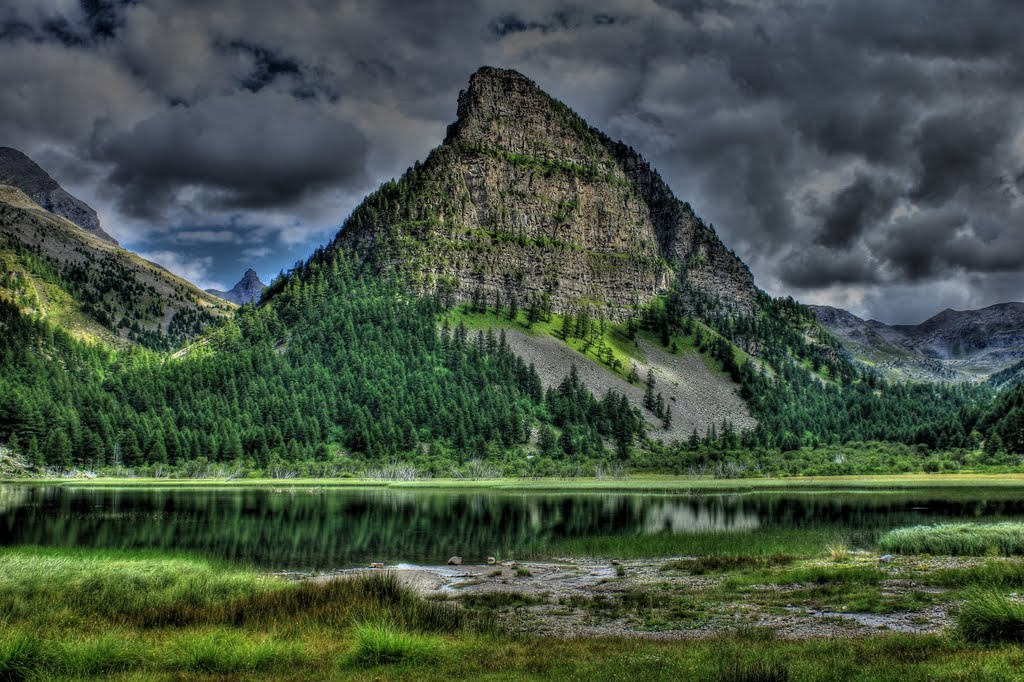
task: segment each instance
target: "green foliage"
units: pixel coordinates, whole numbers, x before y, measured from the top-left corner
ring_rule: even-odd
[[[925,554],[967,556],[987,556],[992,555],[1015,556],[1024,554],[1024,524],[1016,522],[1003,522],[990,524],[975,524],[963,523],[928,526],[917,526],[892,530],[880,539],[879,546],[883,551],[913,554]]]
[[[531,428],[548,423],[561,431],[555,446],[544,442],[546,456],[556,461],[578,462],[606,456],[602,438],[613,439],[622,457],[643,434],[642,422],[622,395],[612,392],[597,401],[576,378],[544,394],[538,375],[510,350],[503,335],[489,331],[472,335],[464,325],[437,331],[438,300],[408,297],[395,282],[362,273],[340,259],[319,255],[279,287],[272,301],[258,308],[246,307],[183,358],[169,361],[137,349],[114,355],[80,343],[40,321],[27,318],[10,304],[0,303],[0,322],[9,330],[0,342],[0,441],[36,442],[43,465],[59,468],[73,466],[150,469],[171,465],[194,476],[214,467],[262,472],[295,471],[315,475],[398,459],[415,460],[429,471],[445,472],[476,459],[500,460],[509,453],[527,451]],[[549,301],[541,297],[529,302],[538,320],[548,315]]]
[[[957,632],[967,641],[989,643],[1024,643],[1024,604],[1014,601],[994,590],[977,589],[969,594],[964,604],[955,616]]]
[[[358,665],[374,666],[398,663],[427,663],[439,658],[444,648],[443,642],[439,638],[406,632],[387,622],[370,622],[357,625],[355,629],[356,646],[351,656],[351,662]]]

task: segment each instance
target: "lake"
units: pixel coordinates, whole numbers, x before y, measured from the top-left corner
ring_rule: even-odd
[[[18,545],[183,551],[280,570],[330,570],[376,562],[437,564],[458,553],[468,562],[482,561],[488,555],[521,559],[557,556],[561,542],[597,537],[626,540],[657,536],[670,550],[677,539],[680,555],[702,537],[734,538],[738,546],[785,534],[840,538],[856,547],[869,547],[880,533],[900,526],[951,521],[1024,520],[1024,491],[997,489],[925,489],[895,492],[793,491],[686,495],[580,492],[558,494],[447,490],[404,490],[381,488],[106,487],[0,484],[0,545]]]

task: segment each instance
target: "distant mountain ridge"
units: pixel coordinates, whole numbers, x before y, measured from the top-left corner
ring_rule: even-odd
[[[933,381],[938,380],[961,381],[982,379],[1001,371],[1024,359],[1024,303],[1011,302],[974,310],[959,311],[947,309],[916,325],[890,325],[874,320],[864,320],[845,310],[826,306],[810,306],[822,324],[838,337],[855,357],[894,377]]]
[[[50,175],[24,153],[9,147],[0,147],[0,184],[19,188],[33,201],[45,210],[69,220],[80,227],[113,244],[118,244],[116,240],[102,229],[97,212],[89,205],[65,191]]]
[[[260,298],[263,292],[268,287],[259,278],[257,272],[251,268],[246,270],[241,280],[234,285],[229,291],[222,291],[215,289],[206,289],[205,292],[239,305],[244,305]]]
[[[202,291],[166,269],[118,246],[114,241],[45,209],[21,188],[0,183],[0,300],[11,302],[21,312],[43,319],[79,338],[113,347],[137,344],[161,350],[177,347],[203,332],[217,318],[231,313],[235,306]]]

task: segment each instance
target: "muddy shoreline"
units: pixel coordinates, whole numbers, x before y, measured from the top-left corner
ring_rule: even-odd
[[[292,577],[317,581],[334,580],[374,571],[391,571],[427,598],[456,601],[470,608],[490,610],[500,626],[511,632],[560,637],[627,636],[654,639],[680,639],[710,637],[739,629],[767,628],[783,638],[859,637],[888,632],[937,634],[951,627],[951,613],[959,606],[950,589],[924,584],[920,578],[937,569],[972,568],[982,559],[919,557],[903,557],[882,564],[877,556],[865,554],[842,563],[844,568],[884,570],[885,578],[873,586],[883,599],[895,602],[912,597],[921,603],[915,608],[860,611],[845,604],[841,597],[822,607],[818,598],[808,599],[807,594],[828,589],[819,584],[781,584],[771,580],[734,589],[728,582],[733,574],[697,575],[665,568],[673,559],[620,561],[584,559],[447,566],[401,564]],[[827,560],[799,561],[801,568],[837,566]]]

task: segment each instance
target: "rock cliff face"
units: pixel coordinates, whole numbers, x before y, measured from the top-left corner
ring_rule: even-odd
[[[18,150],[7,147],[0,147],[0,184],[16,187],[22,190],[30,199],[49,212],[67,219],[78,226],[113,244],[118,242],[102,229],[97,212],[85,203],[67,192],[45,171],[27,156]]]
[[[839,338],[854,355],[894,377],[923,380],[960,381],[980,379],[1005,369],[1024,358],[1024,303],[1005,303],[978,310],[959,311],[945,310],[918,325],[888,325],[875,320],[864,320],[844,310],[825,306],[811,306],[821,323]]]
[[[398,180],[387,183],[355,209],[333,244],[354,254],[377,269],[398,271],[422,293],[446,289],[461,301],[481,290],[491,301],[496,294],[524,299],[547,294],[556,313],[591,304],[620,319],[670,286],[685,286],[742,311],[754,310],[756,292],[750,272],[685,203],[678,201],[654,170],[630,147],[610,140],[516,71],[484,67],[474,74],[458,100],[458,119],[449,127],[445,142]]]
[[[244,274],[241,280],[237,283],[228,291],[221,291],[214,289],[205,289],[206,292],[236,304],[239,305],[244,305],[254,300],[258,300],[262,293],[267,287],[259,278],[255,270],[250,268]]]

